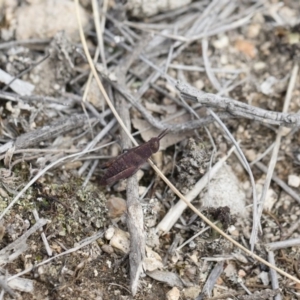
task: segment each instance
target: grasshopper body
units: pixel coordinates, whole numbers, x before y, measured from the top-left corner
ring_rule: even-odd
[[[152,138],[147,142],[139,146],[129,149],[124,153],[119,156],[115,159],[107,163],[106,165],[108,169],[100,181],[100,185],[110,185],[121,179],[127,178],[131,176],[138,171],[138,170],[147,160],[151,155],[159,150],[160,141],[167,133],[167,129],[162,132],[156,137]]]

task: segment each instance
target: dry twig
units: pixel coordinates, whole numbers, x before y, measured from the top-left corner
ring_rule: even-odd
[[[10,147],[14,146],[16,150],[26,148],[38,144],[43,141],[51,139],[64,134],[66,132],[84,125],[86,121],[86,117],[83,115],[72,115],[74,116],[64,118],[54,122],[41,128],[25,133],[19,136],[14,143],[12,141],[5,144],[0,147],[0,153],[6,152]]]
[[[234,117],[240,117],[245,118],[262,123],[262,124],[277,125],[285,126],[289,127],[300,126],[300,114],[292,114],[284,112],[283,113],[265,110],[228,98],[212,94],[204,93],[192,87],[186,83],[178,82],[176,86],[179,91],[184,99],[189,100],[200,103],[204,106],[209,107],[220,109],[224,109]]]

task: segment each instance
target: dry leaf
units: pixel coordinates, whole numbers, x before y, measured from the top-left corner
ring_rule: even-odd
[[[132,119],[132,123],[134,128],[140,131],[141,131],[141,135],[144,141],[148,141],[153,137],[157,136],[160,134],[162,130],[158,130],[154,128],[152,128],[146,131],[142,131],[146,128],[150,126],[148,122],[141,119]],[[163,150],[170,146],[174,145],[190,136],[190,134],[189,133],[183,134],[173,133],[175,134],[169,133],[164,137],[164,138],[160,140],[160,150]]]

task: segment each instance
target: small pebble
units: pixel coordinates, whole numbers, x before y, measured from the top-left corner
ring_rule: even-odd
[[[145,270],[150,271],[150,272],[158,269],[162,269],[164,266],[162,262],[162,259],[159,254],[154,251],[149,247],[146,246],[146,258],[144,258],[144,263],[143,261],[144,269]]]
[[[232,226],[229,227],[228,230],[231,235],[237,237],[239,236],[239,232],[236,228],[236,227],[232,225]]]
[[[201,292],[201,288],[198,286],[194,286],[186,288],[183,291],[183,293],[185,297],[185,298],[196,299],[196,298],[199,294]]]
[[[274,205],[278,200],[278,196],[276,192],[273,189],[269,188],[267,192],[266,199],[264,205],[264,209],[267,211],[271,211]]]
[[[244,278],[246,276],[246,272],[243,270],[241,269],[238,271],[238,275],[240,278]]]
[[[108,210],[108,214],[110,218],[114,219],[120,217],[126,210],[126,201],[123,199],[119,197],[113,197],[109,198],[106,205]]]
[[[173,287],[166,295],[166,299],[169,300],[178,300],[180,296],[180,292],[178,288],[177,287]]]
[[[126,254],[129,253],[130,247],[130,243],[129,234],[121,229],[115,228],[115,233],[111,239],[110,241],[110,245],[116,249],[120,250],[121,251]]]
[[[267,66],[265,62],[260,61],[256,63],[255,63],[253,67],[255,71],[258,71],[266,68],[266,66]]]
[[[213,46],[217,49],[221,49],[226,48],[229,44],[229,39],[227,35],[222,35],[221,37],[213,42]]]
[[[202,90],[204,87],[204,82],[200,79],[196,81],[192,84],[196,87],[194,88],[197,88],[198,90]]]
[[[246,150],[245,154],[248,159],[248,160],[253,161],[255,160],[257,156],[256,157],[256,152],[252,149],[248,149],[250,150]]]
[[[297,215],[294,215],[294,214],[290,216],[291,221],[292,221],[296,222],[298,219]]]
[[[110,254],[113,254],[114,252],[114,250],[112,246],[110,245],[105,244],[106,245],[104,245],[100,248],[104,251],[103,252]]]
[[[268,285],[270,280],[269,279],[269,273],[264,271],[262,272],[257,276],[261,279],[261,280],[264,285],[266,286]]]
[[[261,25],[257,23],[255,23],[248,26],[247,34],[247,37],[251,39],[256,38],[259,34],[261,29]]]
[[[300,177],[296,175],[289,175],[288,178],[288,185],[292,187],[298,188],[300,185]]]
[[[115,232],[115,229],[112,227],[111,227],[107,229],[105,233],[105,237],[107,240],[111,240],[111,239],[113,236]]]

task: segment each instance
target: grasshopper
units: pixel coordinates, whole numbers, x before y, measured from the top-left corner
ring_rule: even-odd
[[[148,141],[136,147],[128,149],[128,150],[111,161],[102,165],[102,168],[107,168],[106,172],[103,176],[100,181],[100,185],[111,185],[119,180],[127,178],[131,176],[138,171],[141,167],[153,153],[156,153],[159,149],[160,144],[160,140],[167,134],[167,128],[157,136],[152,138]]]

